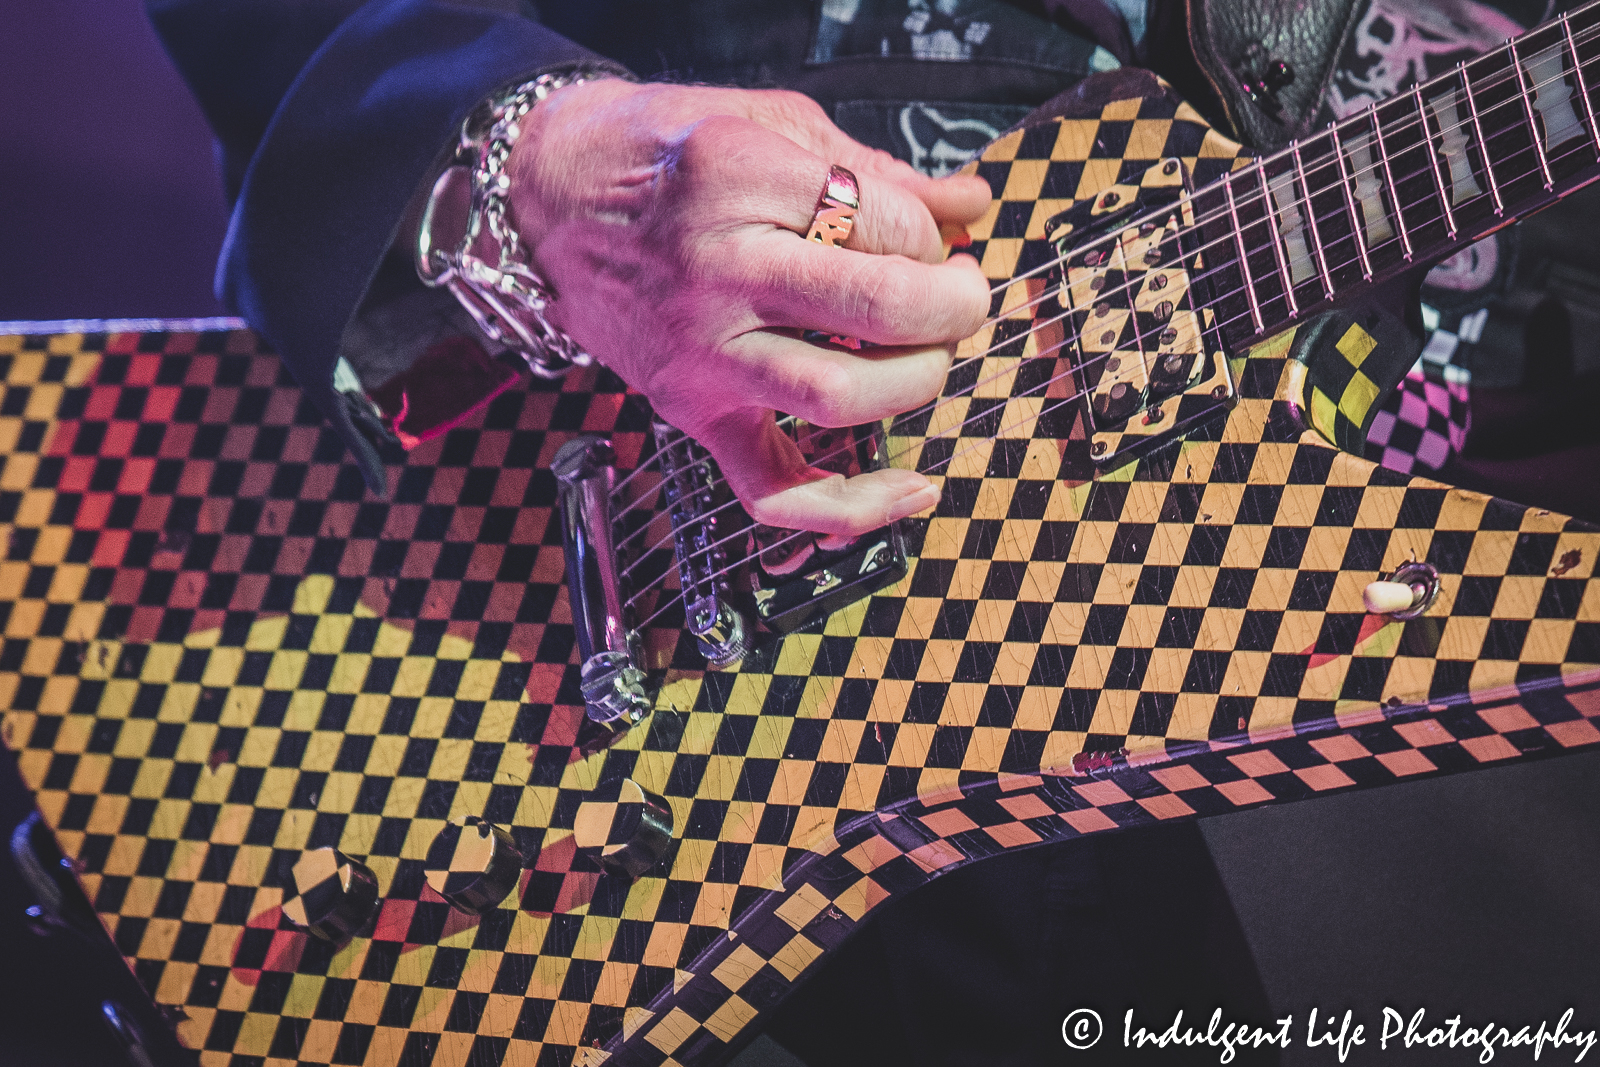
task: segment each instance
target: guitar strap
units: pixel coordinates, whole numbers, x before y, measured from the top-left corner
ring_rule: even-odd
[[[1272,151],[1312,132],[1334,78],[1337,60],[1360,12],[1366,8],[1366,0],[1321,0],[1311,5],[1288,0],[1185,0],[1190,48],[1223,107],[1226,119],[1241,142],[1259,151]]]

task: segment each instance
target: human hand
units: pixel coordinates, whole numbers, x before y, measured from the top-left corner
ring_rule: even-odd
[[[937,503],[938,488],[919,473],[893,468],[846,478],[811,468],[773,419],[775,408],[827,428],[887,418],[935,398],[943,385],[955,343],[978,329],[988,311],[988,284],[970,256],[943,257],[939,225],[975,221],[990,201],[986,182],[966,175],[936,181],[847,137],[807,97],[787,92],[635,84],[608,78],[570,86],[552,94],[526,117],[508,164],[511,213],[538,271],[558,295],[546,314],[596,358],[649,398],[658,414],[708,447],[751,516],[761,523],[838,535],[857,535]],[[862,205],[844,249],[803,241],[833,164],[856,173]],[[859,338],[877,345],[854,353],[807,343],[800,335],[808,328]]]

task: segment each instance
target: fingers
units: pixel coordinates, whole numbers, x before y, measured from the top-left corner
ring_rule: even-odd
[[[845,162],[838,163],[856,175],[860,191],[860,203],[852,231],[844,246],[848,249],[879,255],[897,254],[935,265],[946,258],[939,226],[944,223],[969,223],[982,215],[989,202],[988,184],[977,178],[974,186],[967,181],[934,180],[887,156],[886,164],[878,162],[879,153],[870,153],[867,163],[851,167]],[[805,233],[817,206],[815,194],[803,212],[796,211],[786,228]],[[842,153],[845,158],[868,153],[863,147],[849,141],[855,151]],[[815,189],[820,194],[828,172],[824,165]]]
[[[755,521],[782,528],[805,529],[841,537],[855,537],[912,514],[933,508],[939,501],[940,489],[918,473],[891,468],[847,478],[835,475],[808,482],[769,495],[754,497],[748,507]]]
[[[713,454],[735,492],[757,522],[778,527],[813,531],[838,536],[856,536],[937,504],[939,488],[918,472],[895,469],[879,470],[847,479],[807,467],[797,447],[776,425],[770,411],[745,409],[723,416],[696,436]]]
[[[861,202],[845,248],[875,254],[896,254],[935,264],[944,258],[938,224],[923,201],[897,182],[860,172],[841,163],[857,175]],[[776,142],[787,139],[774,137],[769,157],[771,168],[767,186],[774,194],[768,208],[772,222],[783,230],[804,235],[810,227],[829,173],[830,160],[793,144],[781,145]]]
[[[944,260],[940,224],[972,222],[986,210],[990,199],[987,183],[970,175],[934,180],[883,153],[865,148],[831,126],[803,143],[750,121],[715,117],[701,121],[683,143],[682,164],[713,189],[696,190],[743,203],[748,213],[801,236],[808,231],[832,164],[846,167],[857,176],[861,201],[846,248],[876,254],[899,254],[931,264]]]
[[[942,345],[869,349],[853,352],[823,347],[768,331],[756,331],[740,336],[727,346],[718,381],[724,396],[739,398],[743,403],[783,411],[820,426],[843,427],[884,419],[933,400],[944,386],[954,346]]]
[[[797,93],[780,91],[745,94],[747,99],[761,102],[750,114],[753,120],[781,133],[824,161],[848,168],[862,181],[863,213],[875,195],[868,189],[887,182],[919,201],[937,224],[974,222],[984,213],[992,197],[987,182],[973,175],[958,174],[939,179],[930,178],[887,153],[864,146],[841,131],[815,103]],[[862,234],[862,243],[848,245],[872,251],[868,234]],[[914,253],[898,248],[893,250],[909,255]]]
[[[746,120],[717,116],[703,121],[683,140],[670,172],[657,225],[665,241],[688,240],[694,278],[749,302],[758,324],[829,330],[887,345],[945,343],[974,333],[988,312],[988,286],[974,262],[960,256],[944,263],[939,230],[924,203],[891,181],[863,181],[861,205],[847,249],[827,248],[796,238],[809,228],[828,175],[828,163],[786,137]],[[725,205],[717,212],[704,205]]]
[[[788,233],[772,233],[748,248],[744,260],[755,272],[757,283],[750,291],[751,304],[767,325],[822,330],[885,345],[921,345],[952,342],[970,336],[982,325],[989,311],[989,283],[975,261],[963,255],[935,265],[896,256],[872,255],[790,239]]]
[[[886,184],[919,201],[937,224],[975,222],[987,209],[992,197],[988,182],[974,174],[955,174],[936,179],[920,173],[907,164],[884,153],[868,149],[839,132],[832,161],[853,171],[862,185],[863,213],[866,207],[870,189],[881,190]]]

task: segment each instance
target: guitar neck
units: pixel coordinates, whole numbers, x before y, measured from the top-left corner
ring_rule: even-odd
[[[1585,5],[1401,95],[1382,101],[1236,171],[1195,194],[1196,215],[1206,227],[1220,325],[1236,347],[1275,334],[1317,311],[1371,294],[1376,288],[1440,260],[1600,177],[1600,132],[1592,90],[1600,81],[1600,1]]]

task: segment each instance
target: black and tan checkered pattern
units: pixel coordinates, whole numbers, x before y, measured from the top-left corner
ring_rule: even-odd
[[[1600,741],[1600,533],[1563,518],[1395,474],[1332,449],[1304,424],[1306,371],[1280,337],[1235,362],[1239,400],[1226,422],[1096,481],[1081,410],[1022,316],[1011,344],[957,374],[961,400],[894,427],[895,445],[945,463],[940,507],[913,529],[911,576],[806,633],[758,640],[738,672],[703,673],[688,639],[657,625],[672,665],[653,715],[614,741],[585,723],[547,461],[577,431],[611,433],[624,470],[645,450],[649,411],[603,371],[499,395],[475,421],[394,460],[391,501],[369,499],[338,441],[249,333],[0,337],[0,519],[7,535],[0,571],[0,731],[123,954],[159,1002],[184,1008],[180,1034],[209,1064],[714,1064],[874,907],[956,865],[1030,843],[1561,751]],[[472,816],[506,828],[528,864],[516,892],[480,917],[454,911],[426,886],[427,850],[447,821]],[[372,868],[384,897],[372,925],[342,947],[309,937],[283,916],[286,877],[305,850],[331,846]],[[667,801],[675,831],[669,854],[636,881],[606,873],[573,837],[581,804],[618,801],[626,779]],[[1143,104],[1114,104],[1129,135],[1119,148],[1076,118],[1012,139],[980,165],[1002,191],[1018,159],[1048,178],[1057,139],[1134,159]],[[1439,568],[1443,593],[1426,617],[1406,624],[1364,613],[1363,585],[1413,557]],[[1022,258],[1032,207],[1008,191],[974,245],[998,281]]]

